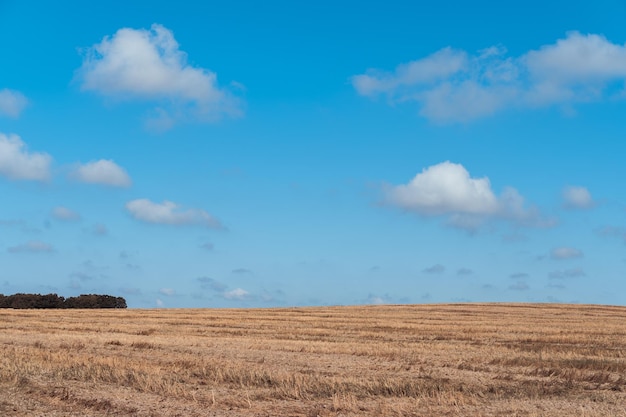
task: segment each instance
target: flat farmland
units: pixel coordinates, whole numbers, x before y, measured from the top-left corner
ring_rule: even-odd
[[[532,304],[442,304],[434,305],[376,306],[262,309],[86,310],[0,310],[0,416],[12,416],[321,416],[626,416],[626,307]]]

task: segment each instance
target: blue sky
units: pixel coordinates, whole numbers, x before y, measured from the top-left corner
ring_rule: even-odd
[[[626,140],[626,5],[619,1],[528,2],[518,5],[483,2],[314,2],[307,4],[288,2],[118,2],[78,5],[74,2],[0,1],[0,293],[30,292],[59,294],[104,293],[125,297],[130,307],[226,307],[479,301],[562,302],[626,304]]]

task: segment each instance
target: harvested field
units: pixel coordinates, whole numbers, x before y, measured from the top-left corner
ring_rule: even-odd
[[[380,306],[230,310],[0,310],[0,415],[5,416],[323,416],[626,416],[626,307],[574,305],[484,304]]]

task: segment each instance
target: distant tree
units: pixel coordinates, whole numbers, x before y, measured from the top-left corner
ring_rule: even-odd
[[[37,308],[37,298],[38,294],[31,294],[17,293],[9,296],[8,305],[9,303],[9,308],[20,309],[28,309]]]
[[[83,294],[77,297],[71,297],[65,300],[65,308],[76,308],[80,309],[99,308],[127,308],[125,299],[121,297],[115,297],[107,295]]]
[[[46,309],[57,309],[64,308],[64,297],[61,297],[56,294],[49,294],[45,295],[41,295],[37,301],[37,308]]]
[[[0,308],[27,309],[61,309],[65,308],[76,309],[117,308],[127,308],[126,300],[121,297],[116,297],[108,295],[99,295],[93,294],[81,295],[77,297],[70,297],[66,299],[56,294],[45,294],[47,295],[19,293],[7,296],[0,294]]]

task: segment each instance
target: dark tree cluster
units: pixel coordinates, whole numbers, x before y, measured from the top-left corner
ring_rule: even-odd
[[[121,297],[116,297],[108,295],[89,294],[65,298],[56,294],[48,294],[44,295],[38,294],[29,294],[20,293],[6,296],[0,293],[0,308],[27,309],[89,309],[112,308],[127,308],[126,300]]]

